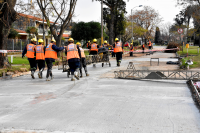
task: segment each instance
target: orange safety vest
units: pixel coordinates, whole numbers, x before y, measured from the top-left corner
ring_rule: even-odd
[[[36,53],[36,60],[45,60],[44,50],[44,46],[42,45],[38,45],[35,47]]]
[[[98,52],[97,44],[95,43],[94,42],[91,46],[91,47],[90,51],[97,51]]]
[[[131,46],[130,49],[131,52],[133,52],[133,46]]]
[[[81,53],[81,58],[85,58],[85,54],[83,49],[80,47],[79,46]]]
[[[35,48],[34,50],[35,46],[34,44],[29,44],[26,46],[27,50],[26,56],[29,58],[34,58]]]
[[[119,52],[123,52],[122,49],[122,44],[120,42],[116,42],[118,43],[115,43],[114,51],[115,53]]]
[[[87,44],[87,48],[90,46],[88,42]]]
[[[146,46],[142,45],[143,48]]]
[[[151,46],[151,44],[152,46],[151,41],[149,41],[149,45],[147,46]]]
[[[52,45],[55,45],[51,43],[50,42],[46,48],[45,53],[45,58],[50,58],[57,59],[57,52],[52,49]]]
[[[69,44],[66,49],[67,51],[67,60],[74,58],[79,58],[80,59],[77,47],[75,44]]]

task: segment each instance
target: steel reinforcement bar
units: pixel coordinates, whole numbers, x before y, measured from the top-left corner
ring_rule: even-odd
[[[173,71],[161,70],[157,71],[153,70],[119,70],[121,71],[116,71],[114,72],[115,76],[115,78],[128,79],[169,79],[182,80],[199,79],[200,77],[200,72],[194,71]]]

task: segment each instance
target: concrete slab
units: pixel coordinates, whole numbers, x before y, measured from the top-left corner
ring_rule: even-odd
[[[67,77],[67,73],[62,73],[62,71],[56,69],[52,70],[55,78],[52,81],[48,82],[43,79],[31,79],[30,75],[27,75],[15,78],[11,80],[0,80],[0,131],[3,132],[25,132],[23,131],[32,132],[30,131],[39,132],[93,132],[97,133],[108,132],[120,132],[161,133],[167,133],[171,132],[178,133],[186,133],[190,132],[195,133],[200,133],[200,114],[192,99],[190,91],[184,81],[166,81],[160,80],[154,81],[140,80],[122,80],[104,76],[114,70],[122,68],[126,69],[128,62],[133,59],[127,59],[122,62],[122,67],[116,67],[116,61],[111,61],[112,66],[110,67],[106,66],[102,68],[100,62],[95,69],[90,64],[88,67],[89,77],[84,76],[81,80],[73,82]]]

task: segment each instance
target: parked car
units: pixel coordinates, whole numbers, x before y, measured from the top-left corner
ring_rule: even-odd
[[[129,47],[129,43],[127,41],[124,45],[124,47]]]

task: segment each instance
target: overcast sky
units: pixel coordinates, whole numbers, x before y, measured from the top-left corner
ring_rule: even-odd
[[[126,6],[127,16],[131,14],[131,9],[134,8],[134,9],[132,10],[139,10],[143,8],[141,7],[136,7],[137,6],[141,5],[145,6],[149,6],[153,8],[157,11],[158,11],[160,15],[163,19],[163,23],[169,22],[174,23],[173,19],[174,19],[176,14],[177,14],[181,11],[181,7],[179,5],[177,8],[176,4],[176,0],[130,0],[127,2],[129,0],[124,0],[126,1]],[[100,22],[101,18],[101,7],[100,2],[96,1],[92,2],[92,0],[78,0],[77,3],[77,5],[75,11],[76,17],[73,18],[74,21],[82,21],[87,22],[92,21],[96,21]]]

